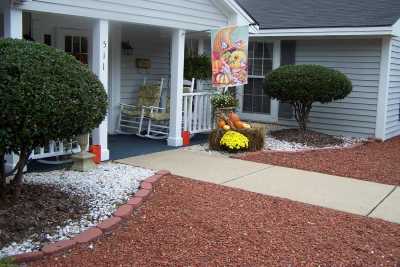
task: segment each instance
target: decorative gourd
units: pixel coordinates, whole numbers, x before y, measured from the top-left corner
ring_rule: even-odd
[[[226,125],[222,128],[225,130],[229,130],[232,128],[228,125]]]
[[[228,74],[221,73],[217,74],[215,79],[218,84],[229,84],[230,82],[230,75]]]
[[[221,119],[218,121],[218,127],[220,128],[224,128],[224,127],[226,124],[225,120]]]
[[[233,122],[233,123],[237,121],[240,121],[240,117],[235,113],[234,112],[230,112],[229,115],[229,120]]]
[[[244,123],[240,121],[235,121],[234,124],[237,129],[241,129],[245,128]]]
[[[244,128],[246,129],[250,129],[251,128],[250,124],[246,123],[243,123]]]

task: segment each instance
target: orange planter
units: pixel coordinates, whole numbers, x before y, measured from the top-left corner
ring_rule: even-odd
[[[100,164],[101,160],[101,145],[91,145],[89,148],[89,152],[95,154],[95,158],[94,156],[93,160],[96,164]]]
[[[188,131],[183,131],[181,135],[183,140],[183,145],[190,145],[190,132]]]

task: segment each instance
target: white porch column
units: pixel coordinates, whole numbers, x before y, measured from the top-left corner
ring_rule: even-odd
[[[183,87],[184,65],[185,36],[185,31],[180,29],[175,29],[172,34],[171,51],[171,63],[170,104],[170,121],[168,143],[169,146],[182,146],[183,141],[181,136],[182,126],[182,99]]]
[[[107,93],[108,91],[108,57],[109,35],[109,22],[106,20],[97,20],[94,25],[93,31],[92,46],[93,55],[92,58],[92,69],[102,83]],[[107,116],[102,123],[92,132],[92,138],[93,144],[97,144],[101,145],[101,160],[104,161],[109,159],[108,140],[108,121]]]
[[[122,29],[121,24],[115,23],[111,25],[110,39],[110,43],[111,59],[110,57],[111,65],[111,81],[110,83],[111,87],[109,90],[109,127],[109,131],[111,134],[115,134],[118,128],[118,124],[120,105],[121,76],[121,51],[122,33]]]
[[[23,37],[23,27],[22,10],[14,8],[15,7],[6,7],[4,10],[4,38],[22,39]]]
[[[5,38],[22,39],[23,37],[23,29],[22,10],[13,7],[7,6],[3,10],[3,20],[4,30],[3,30]],[[19,159],[19,156],[13,153],[11,154],[7,154],[5,158],[6,162],[5,167],[7,172],[11,171],[16,165]]]

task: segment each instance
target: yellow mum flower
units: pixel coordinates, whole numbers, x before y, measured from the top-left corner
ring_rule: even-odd
[[[227,131],[223,136],[220,141],[220,145],[230,149],[232,150],[236,150],[247,149],[249,145],[249,141],[247,137],[240,133],[235,131]]]

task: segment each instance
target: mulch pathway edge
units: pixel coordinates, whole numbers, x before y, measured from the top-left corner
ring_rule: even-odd
[[[162,170],[155,173],[154,175],[147,178],[141,182],[140,189],[128,199],[127,203],[120,206],[113,214],[110,218],[100,222],[95,226],[84,231],[69,240],[62,240],[43,246],[40,251],[28,252],[8,257],[18,264],[35,261],[50,255],[60,254],[76,245],[80,245],[94,241],[111,232],[117,228],[119,224],[123,222],[133,214],[134,210],[140,207],[146,199],[150,196],[153,191],[152,190],[161,178],[171,174],[168,170]]]

